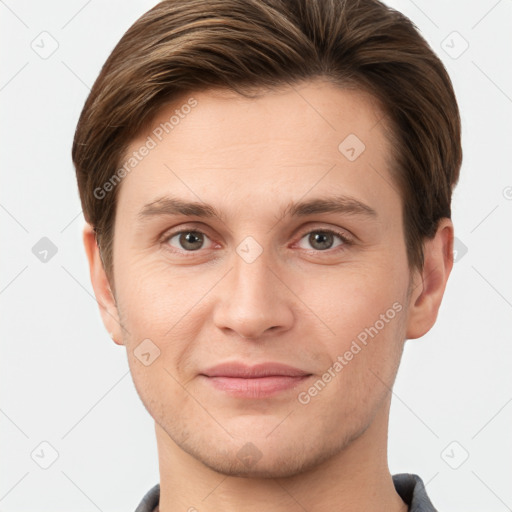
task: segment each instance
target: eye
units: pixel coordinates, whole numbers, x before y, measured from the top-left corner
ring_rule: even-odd
[[[166,238],[165,242],[175,248],[189,252],[205,248],[210,248],[211,244],[211,240],[202,232],[194,230],[185,230],[172,234]],[[204,247],[205,241],[209,241],[210,246]]]
[[[344,245],[350,245],[351,241],[341,233],[330,230],[314,230],[302,237],[299,243],[299,246],[305,249],[310,249],[310,247],[305,247],[301,244],[304,240],[315,250],[320,251],[324,251]],[[340,241],[335,246],[336,238]]]
[[[343,233],[327,229],[318,229],[309,232],[302,236],[297,245],[303,249],[321,252],[326,252],[331,249],[335,249],[339,247],[342,251],[347,245],[351,245],[351,240]],[[162,242],[172,247],[177,252],[195,252],[204,249],[210,249],[215,245],[206,234],[201,231],[192,229],[188,229],[169,234],[164,237]]]

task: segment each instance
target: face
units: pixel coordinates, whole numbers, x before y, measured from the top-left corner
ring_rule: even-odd
[[[405,336],[409,275],[402,223],[401,198],[390,176],[390,152],[382,113],[373,99],[361,92],[342,90],[318,80],[249,99],[219,90],[192,94],[161,112],[151,129],[132,142],[127,154],[141,157],[122,181],[118,197],[113,254],[117,314],[125,330],[117,334],[126,348],[134,382],[141,399],[168,445],[180,448],[210,468],[226,474],[271,477],[291,475],[314,466],[346,448],[367,429],[385,405],[399,362]],[[214,365],[237,362],[248,366],[276,362],[300,370],[302,377],[264,377],[249,379],[211,376]],[[162,128],[179,109],[179,119],[166,134]]]

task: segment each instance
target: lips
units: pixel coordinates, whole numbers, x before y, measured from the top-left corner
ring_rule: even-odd
[[[251,366],[238,362],[230,362],[218,365],[204,371],[200,376],[216,390],[239,399],[259,399],[268,398],[288,390],[292,390],[312,375],[308,372],[285,364],[270,362]]]
[[[274,376],[299,377],[310,375],[310,373],[294,367],[280,363],[272,362],[262,363],[252,366],[239,362],[229,362],[220,364],[208,369],[200,374],[210,377],[247,378],[246,379],[267,377]]]

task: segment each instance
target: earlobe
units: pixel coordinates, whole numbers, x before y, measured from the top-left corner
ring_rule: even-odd
[[[434,238],[426,241],[424,245],[424,267],[421,273],[416,273],[416,281],[411,292],[408,313],[406,339],[412,339],[419,338],[428,332],[435,323],[449,276],[453,266],[453,242],[454,236],[452,220],[444,218],[439,221],[438,229]]]
[[[122,330],[119,318],[116,302],[102,262],[94,230],[87,222],[83,230],[83,241],[89,265],[90,277],[103,322],[107,331],[116,344],[123,345],[122,338]]]

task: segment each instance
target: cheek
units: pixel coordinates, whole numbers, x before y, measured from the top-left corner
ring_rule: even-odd
[[[160,340],[172,336],[175,329],[179,328],[184,319],[194,312],[195,308],[211,287],[211,281],[210,276],[203,276],[191,267],[172,268],[167,264],[148,262],[135,262],[125,268],[119,267],[119,286],[116,287],[121,301],[120,307],[128,324],[139,336],[145,334],[154,336]]]
[[[185,399],[179,383],[185,383],[190,379],[197,365],[197,356],[205,353],[209,348],[200,345],[201,333],[208,318],[209,307],[206,298],[212,286],[222,276],[222,272],[206,271],[202,273],[191,267],[170,268],[160,262],[139,262],[129,264],[129,271],[119,266],[118,306],[122,321],[127,330],[124,341],[130,366],[139,395],[145,395],[144,403],[148,403],[163,392],[174,406]],[[154,360],[148,368],[143,365],[146,359]],[[151,355],[141,356],[145,353]]]
[[[308,280],[303,289],[301,297],[311,310],[320,318],[311,320],[315,322],[316,342],[308,348],[318,354],[324,365],[324,377],[331,389],[326,395],[350,408],[352,403],[355,411],[360,401],[376,400],[383,396],[394,379],[401,355],[405,333],[407,283],[402,273],[394,271],[391,265],[376,265],[371,269],[339,269],[328,278]],[[330,393],[336,392],[335,399]]]
[[[328,273],[310,274],[302,280],[301,290],[299,296],[308,307],[317,317],[317,322],[321,328],[324,324],[326,334],[330,334],[332,340],[338,340],[339,348],[344,348],[345,344],[375,324],[379,331],[389,331],[391,324],[396,324],[396,320],[402,316],[401,310],[405,309],[405,295],[407,284],[399,273],[393,273],[390,267],[374,265],[372,269],[340,268]],[[296,283],[302,277],[297,276]]]
[[[117,291],[119,295],[118,307],[122,323],[126,330],[124,340],[130,370],[135,387],[142,402],[150,414],[161,421],[188,406],[189,398],[188,394],[183,392],[183,387],[189,378],[189,363],[196,348],[194,342],[197,338],[198,324],[190,321],[189,312],[196,302],[193,288],[184,286],[185,294],[181,290],[181,284],[147,267],[137,275],[133,266],[129,281]]]
[[[298,402],[304,405],[304,413],[309,414],[313,411],[329,411],[332,416],[334,433],[337,425],[351,423],[356,429],[367,424],[370,417],[388,395],[398,369],[405,333],[406,306],[398,292],[389,290],[372,293],[372,288],[367,288],[366,293],[350,294],[353,291],[346,281],[345,294],[340,291],[325,307],[323,320],[330,326],[335,334],[316,336],[315,345],[310,345],[309,350],[318,353],[323,365],[317,373],[317,378],[306,387],[299,390]]]

